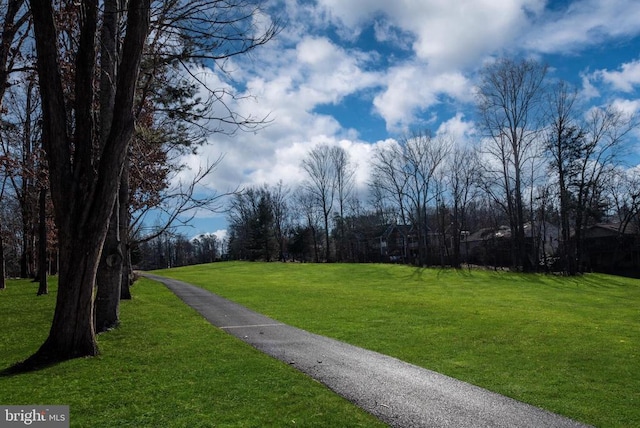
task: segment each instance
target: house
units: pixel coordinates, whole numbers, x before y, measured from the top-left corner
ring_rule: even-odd
[[[465,232],[461,238],[461,258],[468,263],[495,266],[509,266],[513,263],[511,243],[512,233],[510,226],[503,225],[495,228],[484,228],[471,233]],[[545,265],[549,263],[558,250],[559,244],[559,227],[547,222],[526,222],[524,226],[525,243],[532,265]]]
[[[583,231],[582,242],[582,262],[585,270],[602,272],[636,277],[640,277],[640,229],[637,223],[630,223],[626,225],[619,223],[598,223],[587,228]]]
[[[387,261],[403,263],[410,259],[412,252],[417,251],[417,242],[415,238],[415,234],[412,226],[406,225],[390,224],[384,228],[382,232],[377,238],[377,245],[382,261]]]
[[[500,266],[507,266],[511,264],[511,257],[510,240],[511,232],[508,226],[501,226],[496,228],[483,228],[473,232],[464,233],[461,238],[461,257],[463,261],[469,264]]]

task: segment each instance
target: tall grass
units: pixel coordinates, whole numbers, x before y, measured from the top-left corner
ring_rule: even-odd
[[[232,262],[166,270],[159,273],[199,285],[283,322],[380,352],[463,380],[596,426],[640,427],[640,281],[594,273],[574,278],[486,271],[419,269],[396,265],[379,265],[247,263]]]

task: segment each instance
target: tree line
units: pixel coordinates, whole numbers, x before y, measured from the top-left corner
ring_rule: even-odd
[[[393,142],[378,145],[367,168],[371,171],[365,198],[356,194],[354,179],[357,167],[346,150],[338,146],[321,145],[310,150],[300,165],[306,177],[301,185],[292,187],[282,184],[250,187],[235,195],[229,207],[229,253],[231,258],[248,260],[365,261],[391,260],[383,256],[380,241],[391,224],[403,228],[413,249],[403,260],[420,266],[437,265],[461,266],[463,262],[488,263],[488,258],[471,260],[464,250],[466,238],[475,231],[503,226],[508,234],[508,256],[494,262],[520,271],[553,270],[572,275],[588,269],[584,247],[584,233],[588,227],[601,222],[615,223],[620,235],[639,228],[640,170],[625,163],[631,144],[636,142],[637,118],[612,105],[588,106],[579,98],[579,92],[566,82],[549,78],[546,65],[535,61],[502,58],[481,70],[476,96],[478,135],[475,141],[462,143],[447,133],[417,132]],[[558,229],[554,254],[543,254],[540,249],[548,233],[546,224]]]

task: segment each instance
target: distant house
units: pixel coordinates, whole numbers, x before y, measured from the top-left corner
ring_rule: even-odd
[[[377,238],[377,245],[382,261],[387,261],[391,262],[404,263],[411,259],[412,253],[417,250],[417,244],[412,226],[406,225],[390,224],[383,229],[381,234]]]
[[[589,227],[583,232],[582,253],[582,262],[586,270],[640,277],[640,230],[637,224],[630,223],[625,227],[619,223],[599,223]]]
[[[464,233],[461,238],[461,252],[462,260],[468,263],[495,266],[510,266],[512,262],[512,251],[511,246],[512,232],[509,226],[502,225],[496,228],[485,228],[469,233]],[[524,225],[525,242],[532,265],[543,265],[548,264],[557,251],[559,244],[559,227],[547,222],[529,222]]]
[[[463,234],[461,238],[461,257],[464,262],[472,264],[498,266],[507,266],[511,264],[510,238],[511,232],[508,226],[503,226],[496,228],[483,228],[467,234]]]

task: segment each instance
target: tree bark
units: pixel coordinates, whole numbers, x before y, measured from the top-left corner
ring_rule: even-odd
[[[123,263],[121,271],[121,278],[120,299],[127,300],[131,299],[130,285],[132,284],[132,272],[130,252],[129,227],[130,218],[129,211],[129,164],[125,163],[120,179],[119,200],[125,202],[120,204],[120,232],[121,246],[123,257]]]
[[[96,37],[98,2],[94,0],[83,1],[76,59],[75,112],[75,127],[72,132],[67,126],[68,120],[56,45],[57,33],[51,1],[43,0],[30,0],[36,43],[43,116],[43,140],[49,166],[51,191],[59,234],[60,256],[59,288],[53,322],[47,339],[37,352],[23,363],[19,369],[26,370],[76,357],[91,356],[98,354],[93,318],[93,295],[98,265],[110,218],[117,194],[120,174],[126,158],[128,145],[134,130],[133,101],[144,43],[148,32],[150,8],[149,0],[130,0],[128,8],[127,31],[123,46],[123,59],[118,76],[111,128],[103,149],[96,152],[95,132],[93,128],[94,77],[96,58]]]
[[[47,188],[42,187],[39,192],[39,215],[38,248],[38,271],[39,287],[37,295],[43,295],[48,294],[47,267],[47,238],[46,215],[46,202]]]
[[[109,330],[118,326],[119,322],[119,307],[121,287],[123,260],[124,260],[120,236],[120,201],[117,199],[113,209],[96,276],[95,326],[96,334]]]

